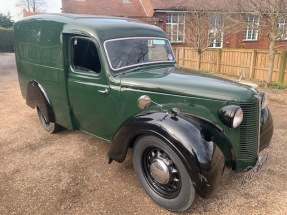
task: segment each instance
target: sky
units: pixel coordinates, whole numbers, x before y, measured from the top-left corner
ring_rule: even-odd
[[[16,8],[15,5],[19,0],[0,0],[0,13],[7,15],[7,14],[9,11],[12,17],[12,20],[17,21],[23,18],[21,13],[20,15],[19,12],[19,8]],[[60,13],[61,11],[60,9],[62,6],[61,0],[46,0],[47,6],[47,12],[52,13]]]

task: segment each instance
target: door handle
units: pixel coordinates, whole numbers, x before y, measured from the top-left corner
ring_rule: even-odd
[[[104,90],[99,90],[97,91],[103,94],[109,94],[109,90],[107,88]]]

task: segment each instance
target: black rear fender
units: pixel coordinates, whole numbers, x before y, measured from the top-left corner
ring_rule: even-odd
[[[55,120],[52,108],[48,97],[44,89],[37,81],[33,80],[28,83],[26,100],[26,104],[32,108],[38,107],[40,110],[43,116],[46,118],[47,122],[55,122]]]

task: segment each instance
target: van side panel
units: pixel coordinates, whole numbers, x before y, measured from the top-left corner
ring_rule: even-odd
[[[73,130],[74,128],[71,118],[67,94],[66,81],[63,63],[63,54],[62,35],[61,35],[64,25],[64,23],[48,20],[41,18],[30,18],[17,22],[14,27],[15,52],[17,69],[21,91],[24,98],[27,99],[27,91],[28,83],[32,80],[37,81],[42,87],[49,99],[53,110],[56,123],[62,126]]]

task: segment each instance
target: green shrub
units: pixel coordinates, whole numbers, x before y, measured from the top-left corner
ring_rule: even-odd
[[[0,52],[13,52],[14,50],[14,46],[13,33],[13,29],[9,28],[11,29],[0,28]]]
[[[287,87],[287,85],[279,83],[273,82],[269,84],[268,87],[274,89],[286,89]]]

